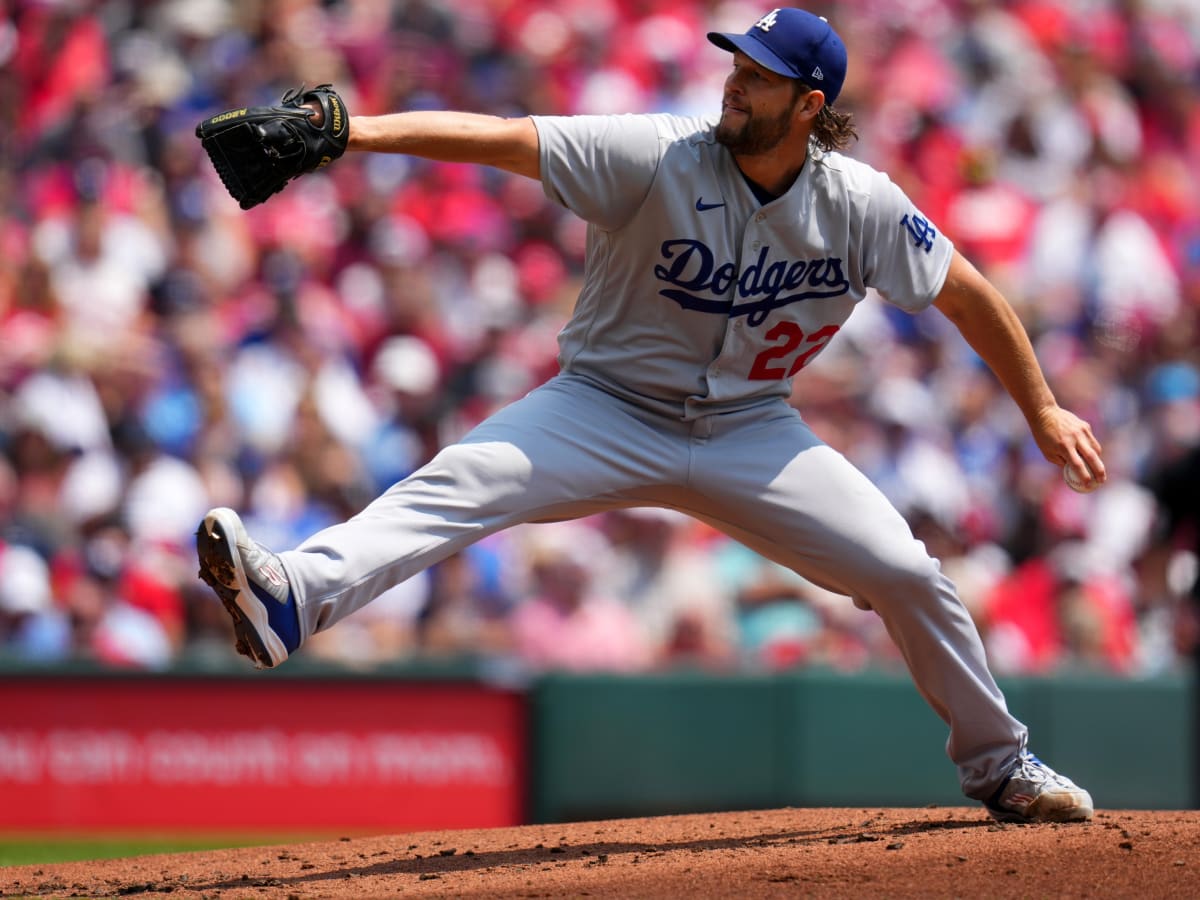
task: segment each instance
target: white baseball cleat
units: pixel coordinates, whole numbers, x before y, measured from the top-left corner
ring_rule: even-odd
[[[1008,776],[985,806],[992,817],[1003,822],[1027,823],[1091,821],[1094,812],[1092,799],[1087,791],[1077,786],[1069,779],[1055,772],[1030,753],[1023,751]]]

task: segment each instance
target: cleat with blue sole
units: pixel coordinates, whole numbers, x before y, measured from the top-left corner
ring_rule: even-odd
[[[273,668],[286,660],[301,644],[301,636],[298,613],[286,574],[277,555],[249,537],[237,513],[227,508],[216,508],[207,513],[197,533],[197,552],[200,563],[199,575],[216,593],[232,618],[238,652],[250,658],[258,668]]]

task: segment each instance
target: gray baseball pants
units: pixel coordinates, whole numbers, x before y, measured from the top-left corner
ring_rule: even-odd
[[[709,415],[692,421],[671,420],[616,398],[581,377],[562,374],[489,418],[408,478],[396,484],[349,521],[325,529],[280,557],[293,587],[304,637],[329,627],[388,588],[494,532],[519,523],[574,518],[624,506],[668,506],[704,521],[765,556],[879,614],[905,660],[918,690],[951,730],[946,751],[957,767],[964,794],[982,801],[990,796],[1027,740],[1027,728],[1012,716],[987,666],[982,641],[954,586],[886,497],[842,455],[819,440],[790,405],[779,399],[739,412]]]

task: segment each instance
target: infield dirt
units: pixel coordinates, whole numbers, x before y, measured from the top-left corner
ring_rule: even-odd
[[[1100,810],[1091,824],[1000,826],[978,808],[786,809],[348,838],[326,843],[308,843],[0,869],[0,897],[281,898],[463,897],[470,898],[765,898],[961,897],[1200,898],[1200,812]]]

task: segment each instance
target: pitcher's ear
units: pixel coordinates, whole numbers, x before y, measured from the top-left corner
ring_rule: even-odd
[[[799,105],[806,118],[815,118],[825,104],[825,95],[823,91],[817,89],[813,89],[803,96]]]

